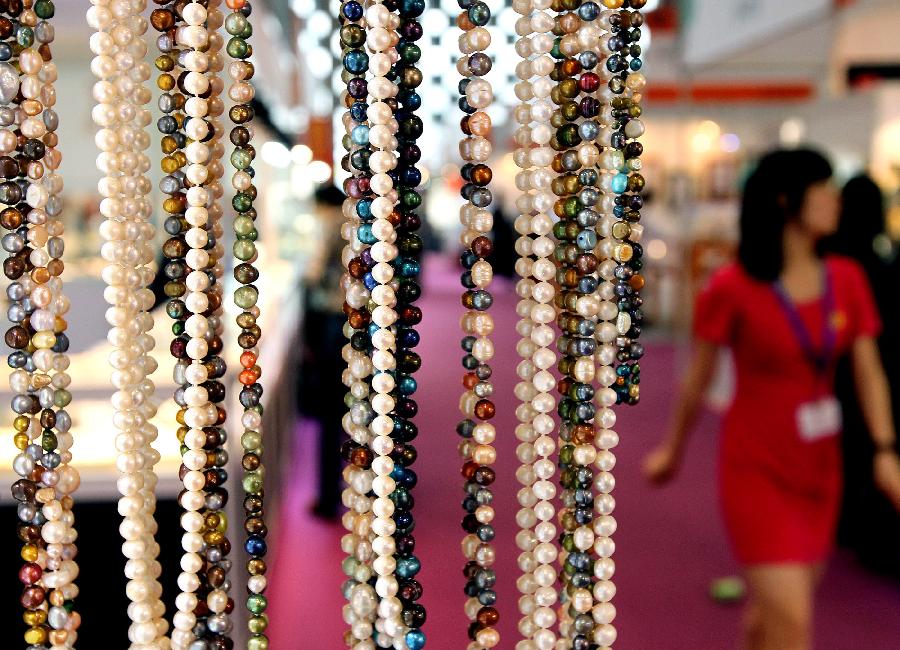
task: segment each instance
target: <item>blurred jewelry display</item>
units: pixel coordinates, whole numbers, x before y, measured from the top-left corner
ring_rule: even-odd
[[[225,650],[234,647],[231,543],[224,509],[228,499],[223,297],[224,60],[230,77],[231,200],[238,336],[242,487],[250,650],[267,650],[267,523],[265,519],[258,267],[251,1],[223,0],[158,0],[146,20],[147,0],[90,0],[94,85],[105,284],[121,513],[132,650]],[[645,85],[639,44],[645,0],[514,0],[518,55],[515,117],[517,325],[517,448],[518,650],[608,650],[616,640],[613,574],[615,405],[639,402],[642,312],[642,95]],[[427,643],[413,516],[418,402],[421,240],[420,95],[424,0],[341,0],[339,14],[343,72],[344,222],[345,404],[343,553],[345,645],[358,650],[421,650]],[[65,320],[57,144],[50,0],[23,0],[2,5],[0,37],[0,195],[11,327],[7,333],[17,448],[15,485],[22,550],[26,641],[33,650],[74,647],[80,620],[71,603],[77,593],[72,496],[79,477],[72,467]],[[457,427],[464,485],[462,522],[468,650],[499,648],[494,493],[496,453],[494,356],[492,167],[491,9],[482,0],[458,0],[462,203],[462,420]],[[183,557],[171,634],[162,603],[155,518],[157,474],[152,325],[154,240],[149,157],[148,23],[155,31],[164,221],[163,265],[176,389]]]
[[[19,451],[12,465],[19,478],[11,487],[17,506],[19,539],[23,542],[19,577],[24,586],[20,601],[26,626],[24,641],[30,648],[73,648],[81,620],[73,602],[78,594],[73,497],[81,479],[71,463],[71,417],[65,409],[71,401],[66,317],[70,304],[63,292],[63,223],[61,219],[63,179],[57,172],[61,161],[56,130],[59,123],[54,85],[58,75],[49,49],[54,37],[54,3],[48,0],[4,4],[0,24],[0,174],[5,178],[0,187],[0,201],[6,206],[0,213],[0,222],[8,232],[2,240],[9,257],[4,261],[11,326],[4,337],[12,350],[8,358],[16,447]]]

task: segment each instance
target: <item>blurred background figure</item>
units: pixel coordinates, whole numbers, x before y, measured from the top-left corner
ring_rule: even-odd
[[[344,402],[345,387],[342,382],[342,373],[346,365],[342,356],[342,349],[346,342],[343,329],[347,317],[343,312],[344,295],[340,280],[343,273],[342,252],[345,242],[340,235],[344,219],[341,208],[345,196],[339,189],[329,183],[318,188],[314,194],[314,216],[317,222],[321,244],[311,259],[303,277],[304,315],[302,336],[301,367],[298,384],[298,405],[300,414],[316,421],[319,429],[318,448],[318,484],[317,499],[313,507],[314,514],[326,518],[336,518],[341,500],[341,465],[340,448],[344,435],[341,421],[346,409]]]
[[[844,469],[844,490],[839,532],[841,543],[853,549],[864,564],[882,573],[900,577],[900,516],[875,484],[873,474],[873,456],[875,450],[853,383],[850,358],[844,357],[839,361],[835,391],[841,403],[844,419],[844,434],[842,438]],[[842,210],[836,234],[826,242],[827,250],[856,260],[864,271],[871,286],[883,326],[878,342],[880,355],[889,380],[893,413],[900,413],[900,342],[898,332],[900,310],[896,290],[900,275],[894,247],[886,233],[886,202],[881,189],[869,175],[859,175],[849,180],[842,190]]]
[[[837,359],[848,354],[863,417],[874,446],[873,479],[900,510],[900,469],[887,380],[876,345],[882,324],[862,265],[848,258],[819,255],[820,243],[838,230],[839,196],[831,181],[832,169],[825,157],[811,150],[778,151],[764,155],[746,182],[741,206],[738,260],[719,269],[697,300],[694,328],[696,344],[666,439],[646,460],[647,477],[661,484],[674,476],[681,462],[687,439],[710,384],[719,346],[733,350],[737,379],[735,397],[723,424],[718,481],[722,511],[733,551],[741,563],[749,589],[743,647],[749,650],[807,650],[812,647],[813,594],[833,545],[841,499],[840,405],[834,394]]]

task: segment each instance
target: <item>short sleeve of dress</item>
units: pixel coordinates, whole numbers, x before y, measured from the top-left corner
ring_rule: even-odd
[[[846,278],[850,299],[850,311],[847,315],[852,338],[873,337],[879,336],[882,330],[882,323],[871,286],[862,267],[852,259],[842,258],[839,267]]]
[[[715,272],[696,300],[694,313],[693,330],[696,339],[719,345],[729,345],[734,339],[737,318],[736,281],[737,271],[734,265],[729,265]]]

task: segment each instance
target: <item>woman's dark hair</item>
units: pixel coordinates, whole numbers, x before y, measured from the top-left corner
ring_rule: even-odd
[[[785,226],[799,215],[808,189],[815,184],[829,179],[832,175],[832,167],[826,158],[818,152],[807,149],[777,150],[764,155],[745,183],[740,216],[740,238],[738,257],[740,263],[748,274],[761,281],[771,282],[777,279],[783,267],[783,243]]]
[[[828,250],[855,259],[868,268],[877,257],[873,244],[876,237],[885,232],[885,199],[880,187],[868,176],[863,174],[853,178],[846,183],[842,191],[842,209],[837,232],[828,242]]]

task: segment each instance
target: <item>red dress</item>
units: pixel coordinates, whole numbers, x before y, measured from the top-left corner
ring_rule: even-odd
[[[726,527],[738,559],[745,564],[796,562],[815,563],[827,558],[833,542],[840,503],[842,477],[839,435],[832,435],[809,442],[801,437],[795,417],[800,406],[834,391],[834,363],[824,377],[809,360],[772,285],[753,279],[735,262],[719,270],[697,300],[694,330],[698,339],[729,347],[733,350],[737,378],[735,397],[724,420],[719,463],[720,496]],[[825,261],[831,277],[833,304],[831,316],[835,338],[835,358],[846,353],[856,338],[878,335],[881,325],[870,288],[861,268],[848,258],[828,257]],[[822,348],[824,336],[824,298],[795,306],[816,349]]]

